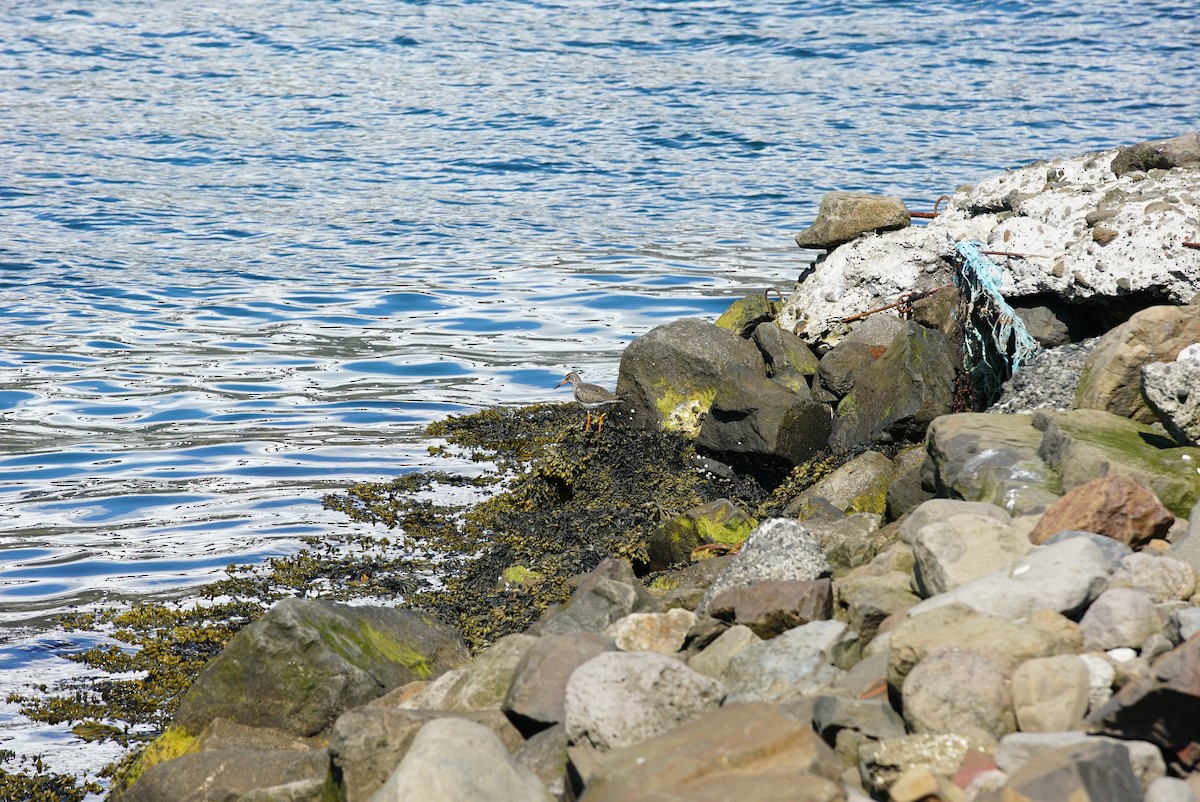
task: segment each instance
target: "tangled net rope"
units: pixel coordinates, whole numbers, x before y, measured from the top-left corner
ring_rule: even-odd
[[[962,366],[968,381],[972,407],[985,408],[999,399],[1003,384],[1039,351],[1039,345],[1029,333],[1020,317],[1000,293],[1002,274],[1000,266],[980,252],[981,242],[959,242],[954,247],[957,256],[954,277],[965,311],[960,317],[963,323]]]

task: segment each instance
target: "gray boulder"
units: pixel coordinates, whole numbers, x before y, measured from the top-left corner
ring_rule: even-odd
[[[564,634],[583,630],[601,633],[610,625],[633,612],[658,612],[661,608],[657,601],[635,576],[631,565],[626,561],[608,557],[582,579],[569,600],[562,606],[550,608],[530,630],[531,634]]]
[[[909,226],[912,222],[903,200],[897,198],[845,191],[827,192],[821,201],[815,222],[809,227],[795,236],[796,243],[800,248],[832,249],[868,232],[894,230]]]
[[[1011,567],[987,574],[949,591],[927,599],[909,610],[909,616],[919,616],[945,606],[961,604],[980,612],[1014,621],[1028,617],[1036,610],[1048,610],[1069,615],[1085,609],[1106,587],[1111,570],[1102,550],[1088,539],[1076,538],[1034,550]]]
[[[1059,478],[1043,461],[1039,453],[1043,436],[1033,425],[1033,418],[1028,415],[998,415],[983,413],[961,413],[940,417],[933,421],[927,432],[928,459],[925,464],[923,484],[940,496],[990,503],[1015,514],[1040,511],[1058,499],[1062,489]]]
[[[479,724],[458,718],[440,718],[426,724],[417,734],[404,758],[382,787],[370,797],[370,802],[407,802],[412,799],[430,802],[457,802],[470,799],[495,799],[516,802],[550,802],[551,797],[539,779],[510,756],[500,739],[490,730]]]
[[[538,642],[538,638],[525,634],[511,634],[493,643],[478,655],[463,671],[448,691],[440,708],[449,711],[475,711],[501,708],[510,686],[515,669],[529,649]]]
[[[741,466],[747,470],[772,474],[786,474],[794,466],[808,459],[824,448],[830,432],[830,412],[827,406],[798,394],[767,378],[755,367],[743,367],[729,370],[719,383],[696,439],[696,447],[723,461]]]
[[[1143,365],[1140,372],[1142,393],[1147,405],[1171,435],[1182,445],[1200,446],[1200,344],[1192,344],[1181,350],[1174,362],[1162,362]]]
[[[987,502],[966,501],[961,499],[945,498],[934,498],[924,502],[914,509],[911,514],[899,524],[898,539],[902,542],[911,544],[919,530],[930,524],[958,515],[984,516],[1006,524],[1011,520],[1011,516],[1003,507]]]
[[[859,372],[853,387],[838,403],[830,443],[834,451],[843,451],[864,443],[922,439],[929,425],[934,419],[951,411],[954,398],[955,355],[947,340],[940,332],[909,322],[904,330],[891,341],[884,352]]]
[[[831,568],[819,542],[799,522],[789,519],[775,518],[764,521],[751,533],[742,549],[717,577],[707,591],[696,612],[703,615],[713,598],[723,591],[731,588],[742,587],[765,580],[814,580],[830,574]]]
[[[1090,740],[1081,743],[1052,749],[1033,758],[1011,775],[1005,785],[1005,798],[1039,800],[1085,800],[1089,802],[1130,802],[1142,799],[1142,790],[1131,764],[1128,750],[1124,745],[1108,741]]]
[[[1019,729],[1025,732],[1055,732],[1079,728],[1088,709],[1090,677],[1086,663],[1076,655],[1061,655],[1051,657],[1030,659],[1024,662],[1013,672],[1011,683],[1013,705]]]
[[[364,802],[382,787],[407,753],[419,732],[430,722],[448,715],[437,711],[403,709],[383,706],[380,701],[349,711],[341,716],[330,733],[328,741],[330,756],[340,780],[340,796],[347,802]],[[496,734],[508,751],[518,748],[523,741],[521,735],[500,711],[488,710],[469,713],[448,714],[482,725]]]
[[[591,632],[579,631],[560,635],[548,634],[541,637],[525,654],[514,670],[513,677],[503,704],[503,709],[520,729],[528,734],[565,720],[565,698],[567,683],[575,669],[603,652],[616,650],[611,637]]]
[[[1085,649],[1103,651],[1122,647],[1139,649],[1148,637],[1162,631],[1162,627],[1155,613],[1154,604],[1147,593],[1129,588],[1111,588],[1097,596],[1079,621],[1085,640]]]
[[[465,663],[469,655],[455,632],[426,614],[390,608],[346,605],[326,601],[291,598],[279,602],[261,618],[239,632],[203,670],[180,703],[173,723],[195,733],[216,717],[256,727],[274,727],[300,735],[313,735],[328,729],[342,711],[367,702],[409,681],[430,679]]]
[[[837,664],[850,665],[857,653],[858,637],[841,621],[817,621],[794,628],[772,639],[750,644],[731,659],[723,676],[729,691],[728,702],[769,701],[780,702],[817,694],[826,690],[843,675]]]
[[[684,318],[658,327],[631,342],[622,355],[616,391],[622,402],[622,409],[628,408],[635,423],[648,428],[662,428],[691,436],[698,434],[701,417],[706,413],[731,367],[742,366],[766,376],[762,357],[753,343],[726,329],[704,320]]]
[[[1017,531],[1006,521],[1001,521],[989,515],[957,514],[943,520],[931,523],[918,530],[913,540],[913,552],[915,560],[914,576],[918,593],[924,598],[947,592],[998,569],[1012,565],[1033,548],[1027,536]]]
[[[568,681],[565,699],[565,723],[569,741],[605,751],[639,743],[664,733],[718,706],[726,693],[722,684],[691,669],[677,659],[656,652],[605,652],[577,668]]]
[[[904,718],[913,733],[959,733],[985,742],[990,738],[997,739],[1017,728],[1009,681],[1015,666],[1012,658],[984,652],[948,647],[929,654],[914,666],[903,682],[902,691]]]
[[[788,371],[794,371],[802,376],[813,376],[818,370],[818,360],[806,343],[799,337],[791,332],[781,329],[773,321],[760,323],[753,329],[752,338],[762,354],[769,374],[774,377]]]

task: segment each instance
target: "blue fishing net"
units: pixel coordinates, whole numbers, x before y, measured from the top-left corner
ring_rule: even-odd
[[[999,265],[981,252],[982,242],[958,242],[954,247],[956,254],[954,281],[959,290],[965,312],[961,319],[963,324],[962,367],[968,379],[974,407],[986,408],[1000,397],[1003,383],[1021,368],[1039,349],[1039,345],[1029,333],[1020,317],[1001,294],[1002,271]]]

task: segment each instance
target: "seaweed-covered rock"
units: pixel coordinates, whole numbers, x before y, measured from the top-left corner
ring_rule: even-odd
[[[693,551],[700,546],[708,544],[719,544],[733,546],[743,542],[757,524],[756,520],[745,513],[738,505],[727,499],[719,499],[690,509],[652,531],[647,540],[646,550],[647,558],[645,569],[650,572],[661,571],[689,560]]]
[[[836,451],[844,451],[864,443],[922,439],[930,422],[951,411],[954,398],[955,355],[947,340],[940,332],[909,322],[901,333],[897,334],[880,356],[862,369],[857,376],[852,390],[838,403],[829,445]]]
[[[433,617],[411,611],[380,607],[352,606],[317,600],[290,598],[279,602],[259,620],[240,631],[219,655],[210,662],[181,701],[173,723],[195,733],[218,716],[246,725],[274,727],[300,735],[312,735],[328,729],[343,710],[362,704],[414,679],[429,679],[466,662],[468,653],[457,636]]]
[[[715,321],[716,326],[729,330],[741,337],[749,337],[757,326],[771,323],[781,307],[783,302],[770,301],[766,293],[755,293],[733,302]]]
[[[700,319],[684,318],[655,328],[632,342],[623,352],[616,393],[630,409],[634,423],[646,428],[661,428],[693,436],[698,432],[700,419],[708,410],[727,372],[734,366],[744,366],[765,376],[765,369],[761,355],[753,343],[726,329]]]
[[[858,513],[873,513],[880,516],[885,512],[888,487],[896,474],[896,464],[883,454],[875,451],[867,451],[850,460],[810,486],[786,506],[784,513],[804,518],[804,513],[814,498],[824,499],[836,509],[851,515]]]

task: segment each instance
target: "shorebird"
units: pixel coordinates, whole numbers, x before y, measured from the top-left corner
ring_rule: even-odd
[[[577,372],[572,371],[561,381],[557,384],[556,388],[568,383],[572,385],[575,400],[579,402],[587,411],[587,417],[585,423],[585,431],[589,431],[592,418],[591,410],[602,408],[619,400],[617,395],[597,385],[584,382]],[[604,417],[606,413],[600,413],[597,418],[597,432],[601,431]]]

